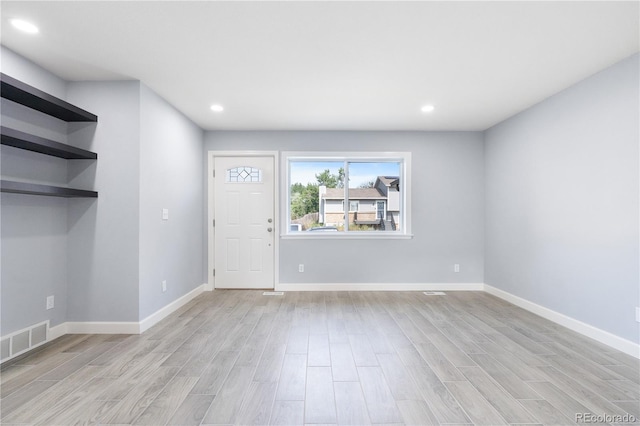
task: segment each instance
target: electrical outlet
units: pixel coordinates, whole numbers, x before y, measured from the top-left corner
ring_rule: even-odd
[[[635,310],[636,321],[639,322],[640,322],[640,307],[636,307]]]
[[[168,220],[169,218],[169,210],[167,208],[163,208],[162,211],[162,220]]]
[[[54,308],[54,297],[53,295],[46,297],[46,309],[49,310]]]
[[[304,264],[299,264],[299,266],[298,270],[300,273],[304,272]]]
[[[164,280],[162,282],[162,292],[166,292],[167,288],[167,282],[168,281]]]
[[[459,273],[460,271],[460,265],[458,264],[454,264],[454,272]]]

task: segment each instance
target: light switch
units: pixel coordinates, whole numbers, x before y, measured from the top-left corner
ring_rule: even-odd
[[[168,220],[169,218],[169,210],[165,208],[163,208],[162,211],[162,220]]]

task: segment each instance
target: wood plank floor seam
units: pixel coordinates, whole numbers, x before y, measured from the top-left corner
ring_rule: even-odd
[[[0,423],[28,425],[118,424],[207,426],[220,424],[299,425],[308,424],[365,425],[369,424],[420,425],[576,424],[576,413],[640,416],[640,361],[483,292],[449,292],[444,296],[428,297],[419,292],[287,292],[282,296],[265,298],[259,290],[216,290],[199,296],[141,335],[66,335],[0,367]]]

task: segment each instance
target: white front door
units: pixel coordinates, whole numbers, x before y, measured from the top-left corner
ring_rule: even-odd
[[[274,211],[274,157],[215,157],[214,212],[215,225],[214,230],[214,246],[215,288],[245,288],[274,289],[274,237],[276,233]]]

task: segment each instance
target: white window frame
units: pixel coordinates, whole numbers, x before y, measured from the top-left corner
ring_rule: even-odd
[[[280,228],[282,231],[280,235],[281,239],[411,239],[413,235],[411,231],[411,152],[295,152],[281,152],[281,188],[281,224]],[[290,165],[291,161],[312,161],[343,162],[345,170],[344,182],[348,182],[348,170],[347,163],[362,162],[393,162],[400,163],[400,203],[401,207],[400,218],[403,230],[398,232],[364,231],[351,231],[347,230],[340,232],[289,232],[290,204]],[[345,184],[345,200],[348,200],[348,184]]]

